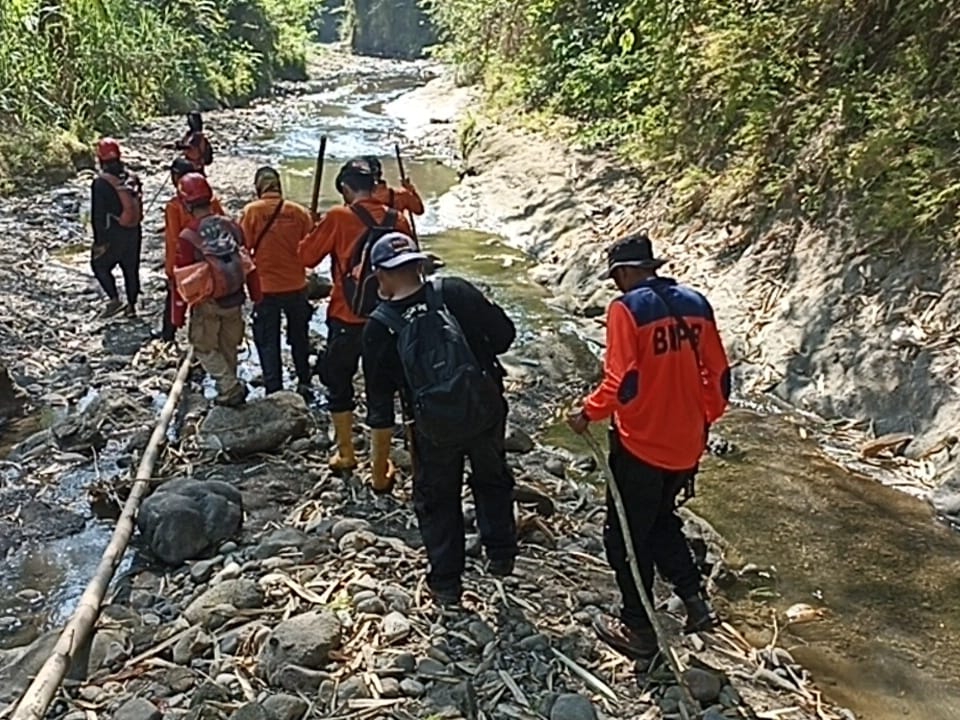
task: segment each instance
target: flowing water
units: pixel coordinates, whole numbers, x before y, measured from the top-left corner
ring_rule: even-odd
[[[960,603],[960,538],[936,524],[926,504],[840,469],[821,453],[812,439],[802,439],[797,427],[810,422],[771,410],[735,409],[717,428],[743,451],[736,459],[706,459],[693,508],[707,518],[730,542],[736,555],[758,566],[751,583],[742,582],[730,592],[729,612],[748,636],[760,643],[769,640],[773,610],[781,615],[793,603],[807,603],[823,611],[821,621],[780,629],[780,641],[810,668],[830,698],[870,720],[885,720],[909,715],[930,720],[954,720],[960,716]],[[402,133],[398,122],[383,113],[383,106],[419,82],[411,75],[318,94],[313,121],[266,138],[253,138],[243,150],[280,159],[287,196],[308,203],[318,137],[329,135],[321,207],[340,202],[332,181],[340,164],[357,153],[383,157],[387,179],[396,185],[398,175],[391,144]],[[438,158],[405,159],[405,168],[427,202],[428,212],[415,220],[425,246],[443,258],[451,271],[482,283],[517,318],[522,336],[531,339],[546,326],[569,330],[573,323],[551,310],[544,291],[525,276],[530,261],[496,237],[444,225],[432,210],[434,200],[457,182],[455,172]],[[5,571],[0,614],[18,614],[28,630],[59,623],[70,610],[94,566],[106,536],[106,528],[91,521],[92,530],[45,548],[33,548],[17,554],[16,572]],[[559,426],[545,430],[542,440],[580,452],[586,449]],[[46,596],[36,605],[15,595],[22,588],[37,588]],[[323,333],[323,308],[312,321],[316,332]],[[0,636],[6,645],[14,644],[12,635]],[[22,631],[15,637],[22,643],[30,634]]]

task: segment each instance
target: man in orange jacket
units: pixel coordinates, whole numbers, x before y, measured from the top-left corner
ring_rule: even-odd
[[[258,198],[243,209],[240,220],[247,248],[256,263],[264,298],[254,307],[253,332],[262,370],[266,394],[282,390],[283,380],[280,340],[281,316],[286,315],[287,334],[298,382],[297,391],[308,400],[310,396],[311,369],[309,363],[308,325],[313,309],[306,296],[306,273],[298,254],[299,241],[312,231],[313,222],[309,211],[297,203],[283,198],[280,175],[273,167],[262,167],[255,173],[254,184]]]
[[[609,464],[624,501],[630,533],[646,593],[652,592],[655,565],[675,587],[687,610],[686,632],[697,632],[714,627],[719,622],[704,593],[703,585],[676,511],[676,496],[681,489],[691,488],[711,425],[724,413],[729,395],[729,366],[709,302],[701,294],[655,273],[666,261],[654,257],[651,242],[644,232],[620,240],[608,250],[608,275],[624,294],[610,305],[607,317],[607,341],[603,381],[568,421],[574,432],[585,433],[590,422],[600,422],[612,417]],[[607,555],[624,600],[620,621],[600,616],[594,623],[598,636],[619,651],[644,662],[657,653],[657,641],[632,577],[617,511],[608,492],[604,538]]]
[[[213,193],[205,177],[198,173],[188,173],[179,182],[180,195],[192,218],[178,240],[175,267],[182,268],[201,262],[207,262],[220,281],[214,280],[214,288],[223,287],[223,292],[191,307],[188,335],[197,357],[218,388],[217,404],[231,406],[244,404],[246,397],[246,388],[237,376],[238,352],[245,330],[242,309],[248,293],[255,304],[263,298],[256,269],[244,277],[239,250],[244,247],[242,231],[238,225],[226,217],[216,215],[212,210]],[[216,253],[209,252],[208,242],[218,245]],[[231,252],[223,253],[227,247]]]
[[[167,343],[174,340],[176,328],[182,326],[186,313],[187,305],[176,291],[174,273],[177,251],[180,235],[193,219],[178,191],[178,184],[186,174],[195,172],[194,165],[184,157],[177,157],[170,166],[171,178],[175,193],[167,202],[164,210],[165,272],[168,282],[160,338]],[[226,215],[219,201],[215,196],[211,202],[211,211],[217,215]]]
[[[362,350],[362,333],[366,319],[353,311],[345,290],[345,278],[352,276],[351,257],[358,243],[379,238],[369,235],[374,229],[368,221],[383,227],[391,213],[395,217],[393,229],[409,235],[411,230],[405,218],[372,198],[376,177],[368,161],[362,158],[356,158],[345,164],[338,173],[336,184],[344,199],[345,205],[332,207],[301,242],[299,248],[300,259],[305,267],[314,268],[326,257],[331,257],[333,283],[327,315],[327,347],[319,363],[320,380],[327,388],[328,404],[335,430],[338,450],[329,463],[333,469],[342,471],[354,469],[357,465],[352,435],[355,404],[353,383]]]
[[[372,155],[363,157],[370,165],[375,177],[375,184],[372,197],[377,201],[402,213],[409,212],[415,215],[422,215],[425,210],[423,202],[412,182],[407,178],[402,179],[402,187],[398,189],[389,187],[383,178],[383,171],[382,164],[377,157]]]

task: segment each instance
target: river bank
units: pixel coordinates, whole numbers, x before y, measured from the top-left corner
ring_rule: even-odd
[[[207,405],[199,375],[195,377],[159,476],[225,480],[239,489],[248,517],[242,536],[219,545],[211,558],[174,571],[152,565],[128,567],[101,625],[102,639],[87,683],[69,688],[58,715],[90,709],[117,717],[146,717],[155,712],[132,700],[137,696],[170,717],[273,717],[281,706],[322,717],[481,717],[561,717],[551,694],[570,690],[590,697],[605,717],[657,717],[671,710],[668,688],[637,687],[630,665],[594,641],[589,625],[592,614],[615,603],[612,579],[603,561],[595,463],[554,428],[554,410],[584,390],[595,376],[596,361],[566,316],[550,308],[551,296],[528,278],[529,260],[496,237],[469,229],[486,227],[458,198],[454,172],[440,164],[458,133],[453,114],[441,115],[439,102],[418,115],[389,111],[423,99],[406,93],[421,84],[428,66],[346,58],[340,76],[327,64],[325,80],[292,89],[289,97],[248,110],[211,115],[208,119],[219,154],[210,176],[231,212],[248,200],[254,168],[263,161],[280,162],[292,197],[304,198],[317,135],[331,134],[331,167],[355,152],[388,155],[393,141],[405,135],[424,151],[411,160],[410,171],[432,208],[419,224],[426,244],[445,258],[451,270],[480,282],[518,319],[521,341],[506,359],[514,430],[511,462],[528,492],[520,510],[524,557],[516,577],[500,585],[485,576],[472,533],[467,614],[446,618],[428,603],[419,580],[423,564],[405,485],[395,500],[374,499],[359,479],[332,478],[323,462],[330,441],[322,411],[313,407],[302,428],[280,438],[275,448],[246,459],[209,450],[201,440]],[[5,488],[44,501],[43,519],[72,508],[87,533],[62,535],[73,553],[33,554],[16,546],[6,569],[19,568],[5,613],[35,635],[57,622],[72,596],[111,525],[89,520],[85,491],[91,480],[111,489],[122,481],[175,369],[175,355],[147,342],[162,302],[158,207],[149,213],[144,269],[147,291],[142,320],[94,322],[96,291],[86,267],[82,209],[86,179],[66,187],[15,201],[5,208],[8,233],[22,239],[20,256],[5,248],[5,271],[18,295],[5,322],[16,380],[27,387],[35,409],[60,403],[67,425],[58,433],[37,436],[18,459],[4,464]],[[760,714],[791,708],[783,717],[817,718],[817,693],[802,670],[772,644],[779,632],[770,615],[734,604],[754,572],[742,557],[728,571],[719,554],[727,548],[704,523],[692,524],[708,571],[729,583],[725,608],[740,630],[684,641],[684,660],[722,670],[737,692],[718,687],[729,707],[739,694]],[[317,645],[292,662],[307,669],[282,678],[274,675],[276,660],[263,650],[285,620],[316,609],[333,611],[285,632],[336,628],[340,644],[316,660]],[[167,118],[125,140],[146,178],[148,198],[168,182],[157,149],[178,123]],[[31,666],[14,650],[2,660],[6,689]],[[52,525],[23,515],[10,500],[10,534]],[[735,475],[748,472],[734,457],[707,462],[706,479],[725,466]],[[258,368],[249,341],[241,358],[245,377],[256,387]],[[35,568],[45,561],[57,575],[43,591],[23,582],[47,582]],[[554,649],[610,688],[614,698],[563,661]],[[432,133],[408,132],[403,123],[412,118]],[[323,202],[336,202],[327,173]],[[409,466],[398,443],[394,453],[401,467]],[[90,385],[99,386],[99,400],[86,399]],[[733,717],[749,712],[742,706],[724,708]],[[63,473],[72,462],[78,473],[72,482]],[[520,195],[526,186],[514,177],[511,187]],[[476,203],[495,215],[502,208]],[[313,323],[321,331],[322,305]],[[31,545],[25,533],[13,545]],[[30,218],[26,232],[15,218]],[[820,717],[843,717],[827,708]]]
[[[461,183],[441,199],[441,216],[465,215],[477,227],[500,234],[535,259],[529,276],[552,293],[551,305],[578,319],[579,332],[597,347],[603,344],[603,327],[597,320],[616,291],[597,280],[605,247],[615,238],[640,227],[650,228],[659,252],[672,260],[666,272],[705,291],[713,302],[735,371],[738,397],[755,399],[721,423],[720,431],[736,439],[749,459],[742,465],[706,461],[702,497],[693,503],[735,547],[768,564],[765,581],[729,607],[741,623],[752,623],[760,606],[786,610],[796,599],[811,602],[824,613],[813,631],[793,627],[782,640],[831,686],[827,694],[870,718],[891,718],[909,712],[946,720],[955,714],[956,673],[931,671],[929,662],[960,619],[937,599],[953,592],[960,543],[932,517],[957,523],[956,452],[953,424],[955,347],[950,310],[957,302],[955,279],[941,276],[950,263],[926,247],[906,247],[901,258],[877,257],[807,228],[780,228],[751,243],[748,228],[699,222],[682,225],[672,220],[670,198],[648,187],[613,157],[599,153],[587,155],[567,143],[556,128],[534,133],[509,116],[489,117],[478,88],[459,88],[449,76],[438,78],[392,106],[416,138],[456,137],[462,152]],[[434,122],[424,122],[406,111],[428,105]],[[798,364],[808,362],[825,366],[809,377],[797,372]],[[919,561],[904,537],[934,552]],[[546,441],[572,446],[562,431],[548,432]],[[896,616],[911,616],[912,622],[887,625]],[[849,309],[872,306],[872,314]],[[911,433],[885,435],[899,428]]]
[[[428,105],[434,116],[459,124],[465,178],[444,200],[443,212],[466,215],[474,226],[503,236],[539,261],[532,276],[556,295],[559,308],[588,319],[602,315],[615,290],[597,279],[604,249],[613,239],[637,228],[648,228],[659,252],[672,260],[666,271],[701,288],[712,299],[734,366],[740,394],[770,393],[796,407],[830,419],[850,435],[844,441],[866,451],[842,458],[853,470],[863,469],[864,459],[881,481],[933,500],[936,509],[950,518],[960,511],[956,490],[960,404],[957,345],[960,286],[951,271],[957,259],[944,249],[913,242],[878,252],[875,245],[856,240],[850,229],[779,224],[759,232],[738,223],[737,217],[676,222],[682,204],[696,200],[668,196],[610,154],[581,151],[556,129],[549,135],[525,129],[520,118],[486,115],[478,88],[457,88],[448,76],[421,88],[409,106]],[[894,453],[884,453],[872,440],[904,432],[913,442],[893,438]],[[432,137],[431,125],[410,120],[410,133]]]

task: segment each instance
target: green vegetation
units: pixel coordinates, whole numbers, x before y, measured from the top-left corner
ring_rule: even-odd
[[[593,144],[616,147],[654,182],[667,181],[675,191],[675,206],[683,212],[739,213],[758,222],[780,212],[821,220],[837,216],[854,221],[861,231],[901,239],[953,239],[958,232],[960,95],[960,0],[678,0],[428,0],[450,56],[460,67],[527,111],[567,116],[577,121],[580,134]]]
[[[117,132],[151,114],[240,103],[267,91],[276,79],[304,76],[306,27],[313,4],[305,0],[3,0],[0,4],[0,139],[0,180],[14,173],[34,174],[46,163],[58,164],[76,150],[62,141],[72,135],[89,140],[94,132]]]

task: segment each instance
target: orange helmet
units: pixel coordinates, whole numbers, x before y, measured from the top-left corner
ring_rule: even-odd
[[[98,160],[102,162],[118,161],[121,156],[119,142],[112,138],[103,138],[98,142],[96,151]]]
[[[187,206],[200,205],[211,202],[213,196],[213,192],[206,178],[202,175],[196,172],[190,172],[182,177],[179,181],[178,186],[179,197]]]

